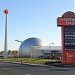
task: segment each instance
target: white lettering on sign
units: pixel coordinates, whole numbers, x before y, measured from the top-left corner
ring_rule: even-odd
[[[68,18],[58,17],[58,25],[61,26],[67,26],[65,25],[69,26],[70,24],[70,26],[75,25],[75,18]]]
[[[71,53],[67,53],[67,62],[72,62],[73,54]]]
[[[75,25],[75,22],[66,22],[67,25]]]
[[[60,21],[65,21],[70,22],[70,21],[74,22],[75,20],[75,18],[60,18],[59,17]]]

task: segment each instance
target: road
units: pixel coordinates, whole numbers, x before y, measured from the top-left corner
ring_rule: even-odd
[[[75,68],[75,67],[67,68],[69,67],[60,67],[52,66],[38,65],[34,65],[24,64],[20,64],[6,63],[0,62],[0,75],[75,75],[75,70],[74,72]]]

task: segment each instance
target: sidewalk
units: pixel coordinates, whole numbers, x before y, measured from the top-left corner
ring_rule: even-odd
[[[24,64],[28,65],[32,65],[43,66],[50,66],[48,65],[42,64],[38,64],[28,63],[24,63],[16,62],[12,62],[15,64],[19,64],[24,65]]]
[[[38,66],[53,66],[65,68],[65,67],[69,68],[72,67],[70,68],[74,67],[75,69],[75,65],[65,65],[61,63],[57,63],[47,64],[39,64],[27,63],[15,62],[5,62],[1,61],[4,63],[9,63],[16,64],[25,65]]]

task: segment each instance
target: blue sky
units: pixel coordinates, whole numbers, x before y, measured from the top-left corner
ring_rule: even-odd
[[[45,41],[48,44],[52,42],[54,42],[54,45],[58,45],[61,46],[61,28],[59,27],[57,27],[57,17],[59,17],[63,15],[66,11],[74,11],[74,0],[0,0],[0,50],[4,50],[4,41],[5,37],[4,39],[5,29],[5,15],[3,11],[6,9],[9,9],[10,13],[9,11],[8,18],[8,49],[13,50],[18,50],[18,48],[20,44],[21,43],[16,42],[15,39],[21,40],[23,41],[28,38],[32,37],[36,37],[41,39]]]

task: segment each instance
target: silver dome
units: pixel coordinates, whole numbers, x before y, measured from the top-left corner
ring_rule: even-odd
[[[30,56],[30,50],[32,46],[47,46],[46,42],[45,42],[42,40],[38,38],[29,38],[22,42],[21,46],[20,44],[19,53],[20,56],[21,52],[22,49],[22,56],[28,56],[26,55]]]

